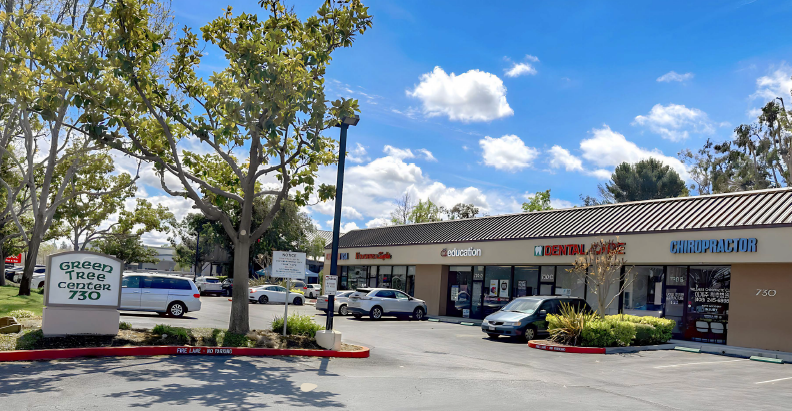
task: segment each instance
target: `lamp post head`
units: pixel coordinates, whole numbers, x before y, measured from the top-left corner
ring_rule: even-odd
[[[343,125],[352,126],[356,126],[360,120],[360,117],[357,115],[351,115],[353,116],[348,116],[342,117],[340,121],[336,126],[337,127],[341,127],[342,123]]]

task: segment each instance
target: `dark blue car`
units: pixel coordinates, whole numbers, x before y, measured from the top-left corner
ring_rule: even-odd
[[[519,297],[510,302],[498,311],[487,316],[482,323],[482,331],[492,338],[496,338],[502,335],[524,340],[534,340],[538,335],[547,333],[547,323],[546,318],[547,314],[558,314],[562,304],[571,304],[577,311],[581,309],[591,313],[591,309],[584,299],[573,297],[548,296]]]

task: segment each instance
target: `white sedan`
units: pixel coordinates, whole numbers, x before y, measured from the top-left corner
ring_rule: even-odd
[[[255,303],[265,304],[269,302],[285,303],[286,299],[286,288],[276,285],[269,285],[260,287],[250,288],[249,293],[249,301]],[[297,305],[303,305],[304,301],[304,296],[298,293],[290,292],[288,296],[290,304]]]

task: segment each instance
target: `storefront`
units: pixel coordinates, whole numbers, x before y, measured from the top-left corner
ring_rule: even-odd
[[[534,295],[560,295],[581,297],[596,309],[597,299],[584,273],[571,269],[576,259],[584,255],[592,243],[602,239],[623,245],[625,281],[610,285],[608,314],[652,315],[676,320],[675,337],[696,341],[792,351],[792,323],[771,321],[770,317],[792,315],[792,252],[792,190],[786,189],[651,201],[449,221],[427,224],[385,227],[349,232],[340,239],[340,286],[350,289],[366,286],[396,288],[427,302],[429,314],[483,319],[515,298]]]

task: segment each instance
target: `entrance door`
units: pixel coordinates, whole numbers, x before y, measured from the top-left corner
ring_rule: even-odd
[[[555,277],[555,266],[541,266],[540,273],[540,278],[539,295],[554,295]]]
[[[446,315],[458,317],[464,317],[467,312],[468,317],[470,313],[472,294],[471,296],[472,289],[471,285],[473,276],[472,267],[468,266],[450,266],[448,276],[448,296],[446,308]]]
[[[479,319],[484,319],[483,305],[484,283],[484,266],[475,266],[473,272],[473,278],[471,296],[470,318]]]

